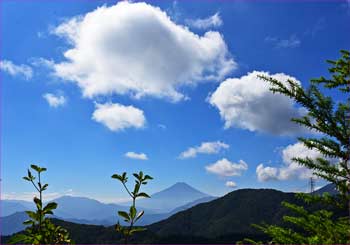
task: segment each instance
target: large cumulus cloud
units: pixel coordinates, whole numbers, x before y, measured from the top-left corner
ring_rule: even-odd
[[[57,27],[53,32],[67,40],[72,46],[63,54],[66,60],[53,66],[56,75],[66,80],[74,81],[81,89],[85,97],[94,97],[99,95],[122,94],[127,94],[137,98],[147,95],[162,98],[169,98],[174,101],[178,101],[187,97],[180,89],[184,86],[192,86],[204,81],[221,79],[236,67],[235,61],[231,58],[224,40],[221,34],[217,32],[209,31],[202,36],[193,33],[187,27],[175,24],[161,9],[145,3],[120,2],[110,7],[104,6],[82,16],[71,18]]]

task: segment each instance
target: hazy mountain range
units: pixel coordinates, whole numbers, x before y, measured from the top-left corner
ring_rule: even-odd
[[[140,199],[137,206],[139,210],[145,210],[145,216],[140,220],[139,225],[147,225],[167,218],[178,211],[184,210],[199,203],[211,201],[215,198],[197,190],[185,183],[177,183],[164,190],[151,195],[150,199]],[[54,217],[60,219],[76,223],[102,225],[107,226],[115,224],[118,220],[117,211],[129,209],[129,203],[117,204],[106,204],[90,198],[70,196],[63,196],[51,201],[58,202],[58,207],[54,213]],[[28,218],[24,211],[34,209],[34,205],[30,202],[14,200],[2,200],[1,204],[2,212],[2,223],[6,225],[6,229],[1,230],[3,235],[8,235],[23,229],[22,222]]]
[[[270,224],[283,225],[282,218],[285,214],[290,214],[290,211],[282,206],[280,202],[285,201],[299,205],[304,205],[306,209],[312,210],[316,210],[320,208],[327,208],[304,203],[301,199],[296,198],[295,193],[287,193],[271,189],[240,189],[227,194],[225,196],[203,203],[197,203],[189,207],[185,210],[177,212],[162,220],[146,226],[147,231],[141,233],[134,237],[131,243],[141,243],[145,244],[154,243],[234,243],[245,238],[250,238],[261,241],[269,241],[266,236],[251,226],[251,224],[265,222]],[[113,243],[113,244],[121,242],[120,234],[116,233],[113,226],[106,227],[102,226],[80,224],[54,219],[54,222],[66,228],[70,233],[72,238],[75,242],[80,244]],[[342,210],[333,210],[336,217],[347,216],[347,210]],[[320,193],[334,189],[328,185],[317,191]]]

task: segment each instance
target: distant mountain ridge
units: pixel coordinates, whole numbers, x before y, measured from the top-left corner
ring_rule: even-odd
[[[229,193],[224,196],[211,201],[195,205],[188,209],[178,212],[166,219],[150,225],[146,226],[147,231],[139,234],[129,242],[147,244],[156,243],[234,243],[248,237],[256,240],[267,241],[267,237],[259,231],[250,225],[264,222],[277,225],[282,225],[282,216],[290,214],[290,211],[282,206],[280,202],[285,201],[299,205],[306,205],[303,201],[297,198],[294,193],[287,193],[271,189],[241,189]],[[54,221],[68,229],[72,238],[77,244],[95,243],[121,243],[120,234],[116,233],[113,226],[109,227],[76,224],[64,221],[56,220]],[[347,209],[334,211],[336,217],[347,216]],[[314,206],[310,205],[306,209],[320,209],[319,205]]]
[[[0,209],[0,214],[3,218],[3,216],[7,216],[13,214],[17,212],[21,212],[29,209],[33,209],[34,208],[34,204],[30,202],[21,200],[11,200],[3,199],[5,200],[1,200],[0,205],[1,211]]]
[[[118,220],[117,211],[123,210],[128,211],[130,203],[125,203],[125,205],[115,204],[106,204],[90,198],[71,196],[62,196],[51,201],[58,203],[58,207],[54,212],[54,217],[63,220],[83,224],[91,224],[108,226],[115,224]],[[153,194],[151,199],[155,199],[152,203],[147,200],[146,205],[154,208],[157,203],[161,203],[168,208],[154,210],[137,205],[138,210],[144,210],[145,214],[141,220],[137,223],[140,225],[147,225],[167,218],[179,211],[190,207],[199,203],[211,200],[212,197],[197,190],[185,183],[177,183],[162,191]],[[13,200],[2,200],[2,206],[5,210],[2,220],[6,223],[7,228],[6,235],[18,231],[18,227],[25,227],[20,224],[28,218],[24,211],[34,209],[34,205],[30,202]],[[140,199],[141,204],[147,199]],[[201,197],[198,199],[193,199],[197,197]],[[185,203],[184,205],[175,205]],[[122,225],[125,222],[121,220]]]
[[[312,193],[316,194],[321,195],[326,192],[330,194],[331,195],[335,195],[339,194],[338,190],[336,189],[336,185],[332,183],[331,183],[329,184],[328,184],[317,190]]]
[[[194,201],[205,197],[209,197],[210,195],[204,193],[183,182],[178,182],[170,187],[163,190],[159,192],[152,194],[150,199],[144,199],[138,200],[138,205],[141,207],[155,210],[159,213],[167,213],[180,206],[182,206]]]
[[[58,203],[58,207],[55,211],[55,215],[62,218],[67,219],[77,219],[88,220],[101,219],[99,220],[107,219],[117,211],[115,210],[126,210],[128,207],[116,204],[106,204],[90,198],[83,197],[65,196],[60,197],[51,201]]]

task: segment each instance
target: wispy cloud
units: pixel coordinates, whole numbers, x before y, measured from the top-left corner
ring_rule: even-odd
[[[16,200],[32,201],[34,197],[34,196],[38,196],[38,193],[36,192],[12,192],[8,193],[1,193],[1,199]],[[57,192],[49,192],[45,193],[45,198],[46,200],[50,200],[55,199],[62,196],[72,196],[76,195],[74,191],[72,189],[68,189],[68,190]]]
[[[274,47],[279,48],[295,48],[300,46],[301,42],[301,40],[294,34],[289,37],[290,38],[285,39],[274,37],[269,36],[265,38],[265,42],[272,44]]]
[[[12,61],[7,60],[3,60],[1,61],[0,62],[0,70],[9,74],[12,76],[20,76],[26,79],[27,80],[31,79],[33,75],[33,71],[31,67],[23,64],[19,65],[14,64]]]
[[[226,187],[233,188],[237,186],[235,182],[231,181],[227,181],[225,184]]]
[[[142,160],[148,160],[148,158],[146,154],[144,153],[126,152],[128,153],[125,153],[125,157],[133,159]]]
[[[205,142],[201,143],[201,145],[193,147],[188,148],[187,150],[181,153],[179,157],[180,159],[193,158],[197,156],[197,154],[215,154],[219,153],[222,149],[228,149],[229,147],[229,145],[219,141],[214,141],[216,142]]]
[[[65,96],[51,93],[47,93],[43,95],[43,98],[46,100],[50,107],[56,108],[62,106],[66,104],[67,100]]]
[[[203,19],[187,19],[186,22],[189,25],[195,28],[202,29],[206,29],[214,27],[220,27],[223,23],[219,13],[215,13],[215,14],[207,18]]]

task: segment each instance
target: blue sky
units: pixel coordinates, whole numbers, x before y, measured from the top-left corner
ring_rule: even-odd
[[[111,1],[1,1],[1,19],[2,147],[1,162],[2,194],[3,198],[30,199],[33,189],[21,179],[30,163],[34,163],[49,168],[44,178],[49,182],[48,197],[70,194],[95,198],[106,202],[117,201],[126,197],[119,184],[110,178],[113,173],[143,171],[153,176],[154,180],[145,189],[152,193],[181,181],[210,194],[218,196],[238,188],[275,188],[287,191],[302,191],[307,189],[309,172],[290,161],[290,156],[318,156],[316,152],[307,151],[296,141],[298,136],[304,135],[306,131],[289,124],[288,117],[302,114],[302,110],[286,98],[272,95],[264,83],[255,77],[259,74],[269,74],[283,80],[291,77],[306,86],[310,78],[328,75],[325,59],[337,59],[340,49],[350,49],[349,4],[345,1],[263,2],[253,1],[162,1],[118,3]]]

